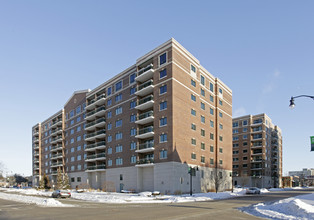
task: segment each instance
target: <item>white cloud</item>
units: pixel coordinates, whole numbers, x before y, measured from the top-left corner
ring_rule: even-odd
[[[246,109],[243,107],[239,107],[241,108],[236,109],[233,114],[233,117],[238,117],[246,115]]]

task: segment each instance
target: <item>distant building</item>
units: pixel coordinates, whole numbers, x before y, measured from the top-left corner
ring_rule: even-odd
[[[237,185],[263,187],[272,187],[276,188],[282,186],[282,138],[281,129],[272,123],[271,119],[265,114],[260,114],[258,115],[250,115],[234,118],[233,119],[233,184]]]
[[[303,177],[308,176],[314,176],[314,169],[312,168],[303,168],[302,171],[289,171],[289,176],[305,176]]]

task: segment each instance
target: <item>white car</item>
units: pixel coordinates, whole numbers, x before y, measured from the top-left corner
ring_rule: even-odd
[[[55,198],[69,198],[71,197],[71,193],[69,192],[59,190],[55,190],[52,194],[52,197]]]
[[[261,192],[259,188],[255,187],[250,187],[246,189],[246,194],[260,194]]]

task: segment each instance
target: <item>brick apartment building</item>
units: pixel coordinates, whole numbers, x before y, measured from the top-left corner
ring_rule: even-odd
[[[177,191],[188,192],[190,188],[188,167],[197,167],[196,176],[193,177],[193,192],[204,192],[214,190],[214,176],[217,170],[222,180],[221,189],[231,189],[232,159],[232,91],[217,78],[213,76],[201,66],[199,61],[184,48],[173,38],[163,44],[136,60],[135,64],[91,91],[87,90],[75,92],[65,105],[63,109],[43,122],[39,123],[32,128],[33,136],[33,183],[38,185],[40,179],[45,173],[55,182],[56,172],[59,167],[69,175],[72,187],[82,184],[87,184],[96,189],[103,188],[105,183],[112,183],[116,191],[124,190],[149,191],[157,190],[164,193],[173,193]]]
[[[233,185],[251,186],[255,186],[263,188],[272,187],[282,187],[282,138],[281,129],[272,123],[271,119],[265,114],[260,114],[258,115],[250,115],[234,118],[233,119]]]

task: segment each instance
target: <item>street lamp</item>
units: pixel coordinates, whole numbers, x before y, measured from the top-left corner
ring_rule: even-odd
[[[297,98],[302,97],[306,97],[310,98],[314,100],[314,96],[304,95],[298,95],[300,96],[296,96],[294,97],[292,96],[290,100],[290,105],[289,106],[292,110],[295,106],[294,99]]]
[[[196,176],[196,171],[198,171],[198,166],[194,167],[189,166],[188,168],[188,172],[190,175],[190,194],[192,197],[192,176]]]

